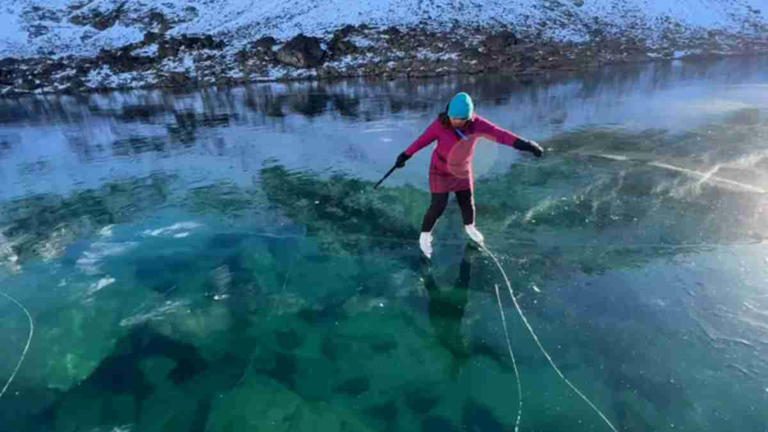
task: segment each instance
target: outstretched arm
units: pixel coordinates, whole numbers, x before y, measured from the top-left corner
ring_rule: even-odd
[[[515,143],[520,139],[520,137],[509,131],[500,127],[483,117],[477,116],[474,121],[475,123],[476,131],[483,136],[500,144],[515,147]]]
[[[543,149],[537,143],[525,139],[507,130],[496,125],[487,119],[478,116],[475,120],[477,132],[486,137],[500,144],[507,145],[522,151],[528,151],[539,157],[543,154]]]
[[[399,168],[403,168],[407,160],[409,159],[417,152],[433,142],[437,137],[436,128],[440,125],[435,121],[403,152],[398,156],[396,161],[395,166]]]
[[[436,129],[437,125],[437,121],[435,121],[407,148],[404,153],[409,157],[413,156],[417,152],[430,144],[437,139]]]

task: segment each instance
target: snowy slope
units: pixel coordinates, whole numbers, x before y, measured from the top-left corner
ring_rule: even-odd
[[[595,28],[615,33],[628,31],[651,40],[665,28],[685,32],[699,32],[703,30],[720,30],[730,33],[753,33],[766,24],[768,0],[325,0],[321,2],[305,0],[91,0],[4,0],[0,6],[0,57],[8,56],[23,57],[39,55],[92,55],[102,48],[113,48],[141,40],[146,31],[166,30],[170,34],[203,33],[216,35],[236,44],[266,35],[284,39],[299,33],[322,35],[347,24],[404,27],[420,25],[446,30],[452,25],[492,27],[508,24],[521,33],[534,32],[559,40],[585,40]],[[94,27],[94,18],[107,18]]]

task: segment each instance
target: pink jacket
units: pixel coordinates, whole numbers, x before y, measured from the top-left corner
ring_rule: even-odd
[[[519,137],[511,132],[499,127],[481,116],[475,115],[470,125],[457,131],[452,128],[443,126],[437,118],[405,151],[407,155],[411,156],[434,141],[438,141],[432,155],[429,174],[431,193],[441,193],[473,189],[473,183],[472,162],[475,146],[479,138],[483,137],[501,144],[513,147]],[[464,135],[466,139],[461,138],[460,134]]]

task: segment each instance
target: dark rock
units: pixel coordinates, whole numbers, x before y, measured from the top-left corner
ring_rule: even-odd
[[[142,43],[145,45],[150,45],[157,42],[162,39],[163,39],[164,35],[161,33],[155,32],[145,32]]]
[[[333,57],[336,58],[343,57],[347,55],[352,55],[358,52],[358,48],[355,44],[350,41],[346,40],[338,40],[334,39],[331,42],[329,47]]]
[[[224,48],[224,42],[214,39],[211,35],[199,36],[183,35],[178,38],[170,38],[161,40],[158,45],[158,56],[161,58],[176,57],[181,49],[194,50],[218,50]]]
[[[92,22],[92,26],[98,30],[102,31],[108,29],[116,24],[119,18],[119,14],[111,14],[99,17]]]
[[[276,60],[276,55],[272,47],[278,43],[276,39],[270,36],[266,36],[259,39],[250,44],[250,46],[237,52],[236,57],[239,63],[245,63],[252,59],[269,62],[272,62]]]
[[[183,35],[180,38],[181,47],[191,50],[216,50],[224,48],[224,42],[216,40],[210,35],[199,36]]]
[[[0,60],[0,85],[12,85],[17,75],[18,70],[21,66],[21,61],[13,58],[8,57]]]
[[[277,51],[277,60],[284,64],[300,68],[310,68],[322,65],[326,57],[326,53],[321,46],[320,39],[315,37],[310,37],[300,34],[288,42]]]
[[[16,67],[22,61],[19,59],[17,59],[13,57],[7,57],[0,59],[0,68]]]
[[[33,77],[27,76],[22,79],[21,83],[17,86],[19,90],[28,91],[32,91],[40,87],[40,83],[35,79]]]
[[[186,15],[187,15],[188,19],[193,19],[198,17],[199,16],[199,12],[197,8],[193,6],[188,6],[183,9],[183,10]]]
[[[292,329],[285,330],[279,330],[275,332],[275,338],[278,344],[282,349],[291,351],[296,349],[300,347],[303,343],[303,339],[300,334],[296,331]]]
[[[269,376],[291,389],[294,389],[296,384],[296,375],[298,371],[297,360],[296,355],[290,354],[278,353],[275,357],[274,367],[265,371]]]
[[[179,40],[175,38],[160,40],[158,44],[157,56],[161,59],[177,56],[181,48],[181,44]]]
[[[370,347],[372,351],[378,354],[385,354],[391,352],[397,348],[397,342],[393,340],[384,340],[382,341],[378,341],[370,343]]]
[[[235,54],[235,60],[239,63],[241,68],[245,69],[249,69],[245,64],[249,62],[250,59],[259,58],[256,52],[244,49],[239,51]]]
[[[251,46],[255,49],[271,50],[273,46],[277,44],[277,40],[274,37],[268,36],[259,39],[253,42]]]
[[[25,10],[22,15],[27,22],[33,22],[31,21],[42,22],[48,22],[61,23],[62,19],[57,10],[43,7],[39,6],[32,6]]]
[[[210,250],[221,251],[230,250],[234,250],[241,246],[243,242],[247,239],[247,235],[236,233],[221,233],[213,236],[207,243],[206,249]],[[157,112],[150,112],[146,117],[147,120],[152,116],[163,113],[162,106],[157,107]],[[145,109],[144,106],[137,106],[138,109]],[[122,110],[125,114],[126,109]],[[131,117],[136,117],[135,115],[131,115]]]
[[[165,33],[171,28],[171,24],[167,17],[162,13],[158,11],[152,11],[148,16],[148,20],[151,26],[156,29],[160,33]]]
[[[77,75],[82,76],[88,75],[90,72],[98,67],[98,63],[93,59],[83,59],[75,64],[75,71]]]
[[[145,70],[154,64],[155,60],[150,57],[133,55],[130,51],[130,47],[118,50],[102,50],[95,59],[98,64],[109,66],[114,72],[127,72],[132,71]]]
[[[403,32],[398,28],[393,26],[389,26],[391,27],[386,28],[383,33],[391,37],[396,36],[401,36]]]
[[[471,400],[465,402],[462,415],[463,430],[473,431],[494,432],[503,432],[508,429],[498,420],[490,409]]]
[[[424,432],[449,432],[458,431],[457,427],[447,419],[445,417],[435,416],[431,416],[426,418],[422,421],[421,430]]]
[[[346,39],[348,35],[346,35],[341,31],[337,31],[334,35],[329,44],[329,49],[331,53],[332,57],[337,58],[352,54],[354,54],[358,51],[358,47],[352,42]]]
[[[393,427],[396,423],[399,413],[396,401],[388,401],[388,402],[370,407],[366,411],[367,414],[382,422],[386,425],[386,430],[393,430]]]
[[[188,76],[182,72],[167,72],[162,78],[161,83],[166,87],[187,87],[193,83],[193,79]]]
[[[70,22],[76,25],[84,26],[88,25],[100,31],[105,30],[115,25],[121,17],[127,1],[124,1],[111,10],[105,13],[98,11],[88,15],[84,14],[80,14],[74,15],[70,18]]]
[[[519,40],[513,31],[505,30],[498,33],[487,36],[482,44],[488,50],[497,52],[506,50],[508,47],[519,44]]]
[[[323,340],[321,346],[321,352],[324,357],[329,360],[335,362],[338,357],[339,349],[338,344],[334,342],[334,341],[330,336],[326,336]]]
[[[60,61],[53,61],[49,62],[46,62],[41,65],[38,70],[38,75],[40,78],[47,79],[56,73],[64,70],[67,66],[64,62]]]
[[[355,397],[369,390],[370,386],[370,380],[365,377],[358,377],[347,380],[336,387],[335,391]]]
[[[408,391],[405,396],[405,402],[409,409],[411,409],[415,414],[423,415],[428,413],[437,406],[439,399],[436,395],[430,393],[425,390],[415,390],[411,391]]]
[[[341,37],[345,38],[351,35],[356,29],[357,28],[353,25],[345,25],[345,26],[335,32],[335,34],[337,34]]]

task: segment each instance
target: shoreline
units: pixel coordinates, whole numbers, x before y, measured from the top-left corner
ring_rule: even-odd
[[[234,87],[253,84],[291,82],[328,82],[356,78],[388,80],[502,73],[526,78],[552,72],[573,72],[594,70],[605,66],[678,60],[697,61],[731,57],[768,54],[768,36],[714,32],[672,37],[652,43],[633,36],[598,36],[586,42],[566,42],[538,39],[536,34],[517,34],[509,28],[493,31],[475,28],[456,29],[450,32],[437,32],[422,28],[399,29],[395,27],[380,28],[347,25],[322,38],[299,35],[283,42],[268,36],[239,45],[209,35],[172,37],[164,34],[147,32],[142,41],[111,50],[102,50],[96,57],[40,57],[23,59],[11,58],[0,59],[0,97],[13,98],[29,95],[84,94],[131,90],[164,90],[179,91]]]

